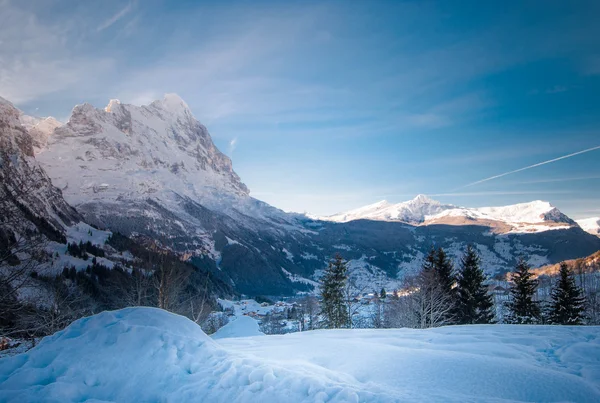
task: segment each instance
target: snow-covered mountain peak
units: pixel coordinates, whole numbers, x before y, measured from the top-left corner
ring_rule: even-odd
[[[116,99],[111,99],[108,104],[105,108],[105,111],[110,113],[112,110],[112,109],[121,104],[120,100]]]
[[[420,223],[424,221],[427,216],[439,213],[446,209],[454,207],[450,205],[444,205],[424,195],[420,194],[413,199],[396,204],[392,204],[384,200],[379,202],[355,209],[346,212],[324,217],[319,217],[320,220],[339,222],[345,222],[359,219],[363,219],[385,221],[400,221],[410,223]]]
[[[175,115],[187,114],[191,115],[190,109],[186,102],[178,95],[173,93],[169,93],[164,95],[163,99],[154,101],[149,105],[161,109]]]
[[[441,203],[435,200],[434,200],[423,194],[418,194],[415,198],[408,202],[412,202],[414,204],[439,204]]]
[[[493,219],[514,223],[527,223],[532,224],[546,222],[550,222],[563,223],[573,225],[573,221],[548,202],[539,200],[525,203],[520,203],[512,205],[499,207],[486,207],[475,209],[479,212],[489,216]]]
[[[175,94],[167,94],[164,98],[145,106],[125,104],[113,99],[106,108],[98,109],[87,103],[75,107],[67,124],[55,130],[46,150],[40,154],[39,159],[55,183],[62,188],[68,201],[76,205],[95,199],[109,200],[144,199],[150,196],[173,194],[195,200],[212,200],[217,205],[214,194],[247,197],[249,191],[233,170],[231,160],[216,148],[206,128],[195,119],[182,99]]]

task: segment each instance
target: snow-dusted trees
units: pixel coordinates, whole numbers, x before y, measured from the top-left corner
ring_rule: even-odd
[[[345,297],[345,291],[347,283],[347,263],[338,253],[334,259],[330,261],[321,281],[321,311],[324,321],[324,327],[329,328],[338,328],[349,327],[348,312]]]
[[[507,307],[509,311],[507,319],[508,323],[521,324],[531,324],[539,322],[541,315],[541,311],[539,303],[535,298],[538,282],[533,277],[528,264],[521,258],[518,263],[515,272],[512,277],[512,283],[510,290],[511,301],[508,302]]]
[[[583,317],[585,299],[582,295],[581,289],[577,286],[573,277],[566,264],[562,263],[560,267],[559,277],[553,290],[551,296],[552,299],[549,312],[549,321],[554,324],[569,325],[577,325],[581,324]]]
[[[486,279],[483,271],[480,266],[480,259],[477,253],[470,244],[461,260],[460,270],[457,276],[457,285],[456,322],[459,324],[483,324],[492,323],[494,319],[494,308],[493,299],[484,283]]]

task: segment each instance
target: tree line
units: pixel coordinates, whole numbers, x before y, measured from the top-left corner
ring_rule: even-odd
[[[585,323],[586,300],[572,273],[565,264],[561,264],[558,278],[553,284],[548,303],[537,299],[538,282],[525,260],[520,258],[510,280],[508,300],[497,306],[489,288],[489,281],[481,265],[481,259],[475,248],[469,245],[460,260],[457,269],[442,247],[432,248],[426,257],[418,273],[406,279],[404,289],[387,293],[383,288],[380,293],[375,292],[371,298],[372,303],[370,327],[397,327],[428,328],[446,325],[491,324],[498,322],[497,311],[507,311],[503,322],[515,324],[542,324],[577,325]],[[347,262],[338,254],[330,262],[321,280],[320,295],[320,326],[326,328],[351,328],[357,325],[358,309],[352,307],[358,297],[349,298],[348,287],[350,282]]]

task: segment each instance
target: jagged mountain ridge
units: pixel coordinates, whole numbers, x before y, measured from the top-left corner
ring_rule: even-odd
[[[319,220],[337,222],[346,222],[354,220],[363,219],[386,221],[398,221],[413,224],[419,224],[425,221],[426,217],[435,215],[449,209],[455,208],[455,206],[442,204],[423,195],[417,195],[414,199],[404,202],[396,204],[391,204],[385,200],[349,211],[328,216],[310,216]]]
[[[19,120],[23,126],[26,128],[32,139],[32,142],[35,153],[38,153],[46,147],[49,138],[56,128],[60,127],[64,124],[51,116],[43,118],[40,118],[27,115],[20,112]]]
[[[113,99],[104,110],[85,104],[76,107],[68,123],[53,132],[46,148],[37,156],[51,177],[63,189],[66,198],[79,209],[88,222],[126,234],[144,234],[192,259],[195,264],[216,274],[245,294],[286,294],[308,289],[332,255],[338,252],[351,261],[351,273],[368,286],[392,288],[402,276],[418,269],[424,256],[432,245],[443,246],[457,259],[467,243],[474,243],[481,254],[486,271],[490,274],[511,270],[519,256],[526,255],[534,266],[589,254],[600,248],[600,240],[565,222],[555,227],[556,231],[539,232],[498,230],[489,222],[481,218],[459,222],[435,222],[424,218],[458,209],[420,196],[400,209],[395,218],[402,216],[403,220],[378,221],[359,219],[346,222],[323,221],[283,212],[249,196],[248,191],[231,167],[231,161],[217,150],[204,126],[194,119],[186,104],[179,97],[172,95],[143,107],[122,104]],[[374,207],[375,211],[390,207],[385,205]]]
[[[68,123],[54,131],[47,149],[42,151],[38,158],[50,173],[59,187],[64,188],[66,198],[76,206],[95,198],[93,194],[102,193],[101,200],[116,200],[123,197],[142,199],[152,194],[175,192],[182,196],[205,199],[211,190],[243,196],[248,194],[248,190],[233,170],[231,160],[220,152],[214,145],[205,127],[195,120],[186,104],[177,95],[169,94],[163,99],[141,107],[121,104],[113,99],[105,109],[97,109],[89,104],[78,105],[74,109]],[[71,174],[71,164],[75,164],[83,171],[94,171],[94,176],[79,177]],[[165,187],[167,179],[169,187]]]
[[[562,227],[567,228],[577,224],[548,202],[540,201],[497,207],[466,208],[438,202],[424,195],[419,195],[411,200],[395,204],[383,201],[343,213],[339,213],[331,216],[312,217],[323,221],[342,222],[348,222],[354,220],[396,221],[416,225],[429,225],[435,223],[439,224],[468,225],[480,223],[487,225],[496,222],[504,225],[503,232],[533,232]]]

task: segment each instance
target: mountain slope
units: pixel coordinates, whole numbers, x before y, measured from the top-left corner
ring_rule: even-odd
[[[593,217],[591,218],[577,220],[577,223],[582,229],[591,234],[600,236],[600,217]]]
[[[64,125],[53,117],[39,118],[26,115],[21,113],[19,117],[19,120],[23,126],[28,132],[32,139],[34,150],[37,153],[45,148],[49,138],[53,133],[55,129]]]
[[[64,238],[64,232],[67,226],[79,221],[80,217],[74,209],[65,202],[60,190],[53,186],[50,179],[34,158],[33,140],[27,131],[23,128],[19,119],[22,113],[9,102],[0,97],[0,210],[2,211],[3,237],[10,233],[25,236],[34,232],[43,234],[49,238],[55,240]]]

